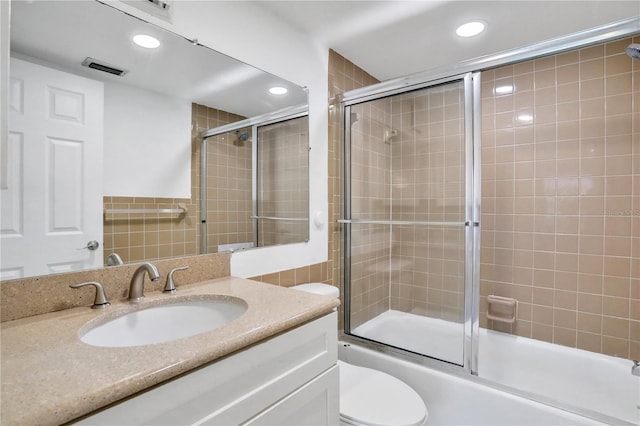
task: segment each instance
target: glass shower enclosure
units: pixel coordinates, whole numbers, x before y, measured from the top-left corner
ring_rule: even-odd
[[[345,333],[404,351],[442,360],[475,372],[477,368],[477,357],[474,352],[472,333],[478,326],[477,297],[479,230],[479,159],[478,128],[474,128],[474,104],[479,101],[479,74],[469,73],[363,98],[355,98],[345,102],[344,193],[343,229],[344,233]]]

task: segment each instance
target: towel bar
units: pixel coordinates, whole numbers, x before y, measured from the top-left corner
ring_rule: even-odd
[[[186,214],[188,210],[185,205],[179,205],[178,208],[159,208],[155,209],[137,208],[110,209],[104,209],[105,214],[181,214]]]

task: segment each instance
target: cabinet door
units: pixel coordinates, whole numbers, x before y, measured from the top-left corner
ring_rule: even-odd
[[[246,425],[279,425],[283,426],[292,425],[318,426],[339,425],[339,370],[336,365],[329,370],[300,388],[276,404],[247,422]]]

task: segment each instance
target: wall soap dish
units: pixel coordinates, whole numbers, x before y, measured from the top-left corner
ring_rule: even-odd
[[[487,318],[491,320],[512,324],[516,321],[517,315],[518,302],[516,299],[492,295],[488,295],[487,298],[488,303]]]

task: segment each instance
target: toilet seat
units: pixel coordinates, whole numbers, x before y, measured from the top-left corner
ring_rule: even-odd
[[[388,374],[375,370],[338,361],[340,372],[340,414],[341,420],[344,424],[355,425],[382,426],[394,425],[401,426],[416,426],[425,424],[428,414],[427,409],[422,399],[410,386],[398,379]]]

